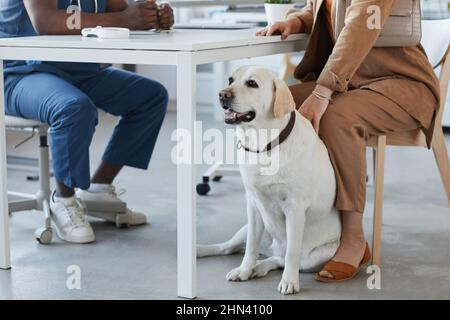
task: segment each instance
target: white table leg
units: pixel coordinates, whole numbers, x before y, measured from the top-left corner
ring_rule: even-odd
[[[0,59],[0,269],[8,269],[11,267],[10,256],[9,222],[7,187],[6,155],[6,142],[4,110],[4,91],[3,68],[3,60]]]
[[[177,128],[186,130],[191,133],[190,144],[192,146],[189,158],[189,164],[179,164],[177,168],[177,261],[178,296],[192,299],[196,297],[196,205],[195,182],[195,165],[194,161],[195,147],[195,139],[194,135],[196,114],[196,66],[193,60],[192,53],[185,52],[178,55],[177,68]]]
[[[231,75],[229,72],[230,68],[230,64],[229,60],[224,62],[218,62],[213,64],[214,84],[214,93],[218,93],[228,85],[228,79]],[[214,119],[217,121],[223,122],[223,110],[219,102],[218,96],[216,96],[213,104],[214,112]]]

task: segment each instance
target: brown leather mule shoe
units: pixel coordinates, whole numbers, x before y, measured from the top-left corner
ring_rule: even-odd
[[[332,278],[322,276],[318,273],[316,273],[315,278],[317,281],[329,283],[340,282],[352,279],[354,277],[355,277],[363,266],[370,261],[371,256],[369,246],[367,242],[365,250],[364,255],[357,269],[352,265],[343,262],[339,262],[331,260],[326,264],[322,270],[327,272],[332,275]]]

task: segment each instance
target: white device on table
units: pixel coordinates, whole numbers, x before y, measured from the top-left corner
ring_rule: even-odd
[[[112,27],[104,27],[98,26],[95,28],[86,28],[82,29],[82,33],[81,31],[83,37],[95,37],[105,39],[126,39],[130,37],[130,31],[128,28]]]
[[[159,29],[151,29],[149,30],[134,30],[130,31],[130,35],[150,35],[167,34],[172,33],[176,30],[170,29],[165,30]]]

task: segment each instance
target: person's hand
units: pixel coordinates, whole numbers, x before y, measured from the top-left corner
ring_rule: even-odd
[[[313,126],[316,133],[319,133],[320,121],[328,106],[330,102],[327,99],[318,97],[312,93],[303,103],[299,110],[300,114],[301,114],[312,123]],[[333,91],[325,87],[317,85],[315,91],[326,97],[332,97]]]
[[[155,0],[149,1],[140,1],[130,5],[123,11],[119,13],[124,26],[130,29],[135,30],[145,30],[158,28],[158,10],[156,5]]]
[[[159,24],[159,29],[166,30],[170,29],[174,24],[174,17],[173,10],[170,5],[166,2],[162,2],[159,6],[158,14]]]
[[[290,34],[300,33],[302,29],[302,22],[300,19],[293,17],[281,22],[277,22],[273,24],[268,26],[255,34],[258,36],[265,36],[280,35],[281,33],[281,37],[284,41]]]

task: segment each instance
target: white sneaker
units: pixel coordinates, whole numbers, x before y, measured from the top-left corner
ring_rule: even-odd
[[[66,241],[74,243],[89,243],[95,241],[95,236],[93,230],[90,225],[85,219],[85,214],[86,210],[83,204],[74,196],[70,198],[59,198],[55,199],[55,192],[53,192],[50,198],[50,203],[51,217],[54,224],[58,237]]]
[[[78,198],[85,202],[88,210],[87,215],[104,218],[106,215],[111,214],[111,218],[106,220],[115,222],[115,214],[126,214],[128,223],[130,225],[139,225],[148,223],[146,215],[128,208],[125,202],[118,197],[127,191],[122,189],[116,193],[116,188],[112,185],[105,185],[104,188],[97,191],[83,190],[79,189],[75,192]],[[102,211],[101,217],[94,212],[96,212]]]

